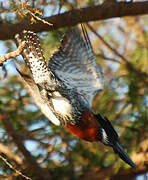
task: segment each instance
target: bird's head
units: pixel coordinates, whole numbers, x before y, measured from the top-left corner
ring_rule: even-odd
[[[114,152],[118,154],[120,158],[132,167],[136,167],[136,166],[125,151],[124,150],[120,144],[119,143],[118,135],[117,133],[110,122],[107,118],[103,118],[100,114],[99,114],[95,115],[95,116],[97,120],[101,126],[102,127],[101,130],[101,136],[102,134],[101,142],[104,144],[113,148]]]

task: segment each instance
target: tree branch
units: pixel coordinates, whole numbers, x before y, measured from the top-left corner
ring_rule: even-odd
[[[143,1],[145,2],[137,2],[131,3],[129,2],[105,3],[101,5],[84,8],[78,9],[74,9],[64,13],[52,16],[47,18],[42,18],[47,22],[48,22],[54,25],[53,26],[49,26],[49,25],[44,23],[41,21],[37,21],[37,23],[33,24],[31,24],[29,20],[25,20],[20,23],[15,24],[9,23],[0,24],[0,38],[1,40],[14,39],[14,35],[21,32],[21,31],[25,29],[34,31],[35,32],[40,32],[47,31],[60,28],[63,27],[67,27],[76,25],[79,23],[93,21],[103,20],[111,18],[121,17],[128,16],[132,16],[148,14],[148,1]]]
[[[18,133],[15,130],[12,125],[8,120],[4,112],[3,113],[1,109],[0,110],[0,119],[2,122],[7,131],[11,136],[19,149],[22,153],[26,159],[27,160],[26,162],[28,166],[34,173],[36,177],[36,179],[41,180],[41,179],[44,180],[50,180],[50,176],[48,172],[48,174],[44,171],[43,170],[38,164],[34,158],[30,153],[25,147],[23,143],[20,139],[19,137],[20,137]]]
[[[16,173],[27,180],[32,180],[32,179],[23,174],[18,170],[11,165],[7,160],[7,159],[0,155],[0,159],[2,159],[5,163],[8,167],[9,165],[9,168],[13,169]]]
[[[0,144],[0,153],[3,153],[8,157],[20,165],[24,164],[23,163],[22,157],[21,159],[19,156],[12,152],[10,150],[8,147],[1,143]]]
[[[25,45],[25,41],[24,41],[18,46],[17,50],[14,51],[6,54],[4,56],[0,56],[0,66],[7,60],[11,58],[13,58],[21,54],[22,51]]]

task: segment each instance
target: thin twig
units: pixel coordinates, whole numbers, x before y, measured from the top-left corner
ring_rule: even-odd
[[[114,48],[101,37],[90,24],[87,23],[88,28],[103,42],[104,45],[105,43],[105,46],[120,58],[125,62],[125,64],[129,70],[134,72],[140,76],[136,76],[141,80],[148,86],[148,74],[144,72],[143,73],[140,69],[136,69],[133,64],[128,61],[128,59],[127,59],[122,55]]]
[[[0,153],[4,153],[5,155],[16,163],[22,166],[23,162],[23,159],[19,156],[17,155],[13,152],[11,152],[10,148],[7,146],[1,143],[0,144]]]
[[[9,167],[10,168],[13,170],[19,175],[28,180],[32,180],[32,179],[23,174],[21,174],[23,173],[13,167],[7,160],[8,159],[6,159],[2,156],[0,154],[0,157]]]
[[[13,58],[19,55],[20,55],[20,54],[22,51],[25,45],[25,41],[23,41],[19,46],[17,49],[17,50],[14,51],[6,54],[4,56],[0,56],[0,65],[1,65],[7,60],[11,58]]]
[[[123,56],[114,48],[102,38],[103,37],[99,35],[90,24],[87,23],[87,25],[92,32],[100,39],[107,48],[113,52],[115,53],[113,54],[115,54],[123,60],[125,61],[129,61]]]
[[[115,62],[119,64],[120,64],[120,61],[114,58],[107,57],[103,55],[102,57],[101,55],[102,58],[106,60]]]
[[[53,26],[53,24],[45,20],[40,18],[40,17],[37,16],[29,10],[27,8],[27,12],[30,14],[36,19],[44,23],[45,24],[50,25],[48,26]]]

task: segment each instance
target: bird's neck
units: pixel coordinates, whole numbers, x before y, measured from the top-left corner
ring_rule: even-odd
[[[80,138],[81,139],[82,139],[92,142],[96,141],[100,141],[101,139],[100,128],[101,128],[98,122],[94,116],[90,111],[86,110],[86,111],[82,113],[81,119],[74,125],[69,124],[64,127],[73,134]]]

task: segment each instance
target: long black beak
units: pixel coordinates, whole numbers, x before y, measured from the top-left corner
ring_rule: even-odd
[[[130,159],[128,155],[124,150],[121,145],[117,142],[116,143],[113,147],[114,151],[114,152],[118,154],[120,158],[132,167],[136,168],[136,166],[131,159]]]

